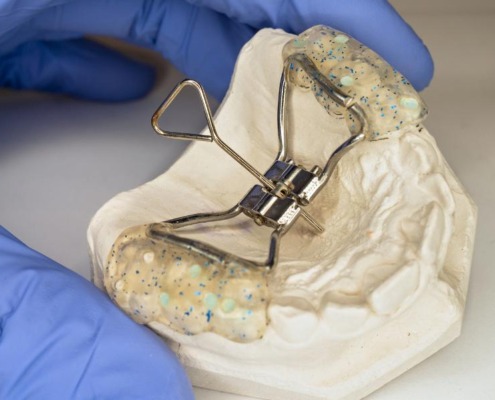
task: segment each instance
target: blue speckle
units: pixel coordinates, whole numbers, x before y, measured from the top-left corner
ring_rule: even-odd
[[[212,314],[211,310],[209,310],[206,312],[207,322],[209,323],[211,319]]]
[[[244,297],[248,300],[252,300],[253,296],[252,294],[249,294]]]
[[[193,294],[196,296],[200,296],[202,292],[201,291],[197,291]]]

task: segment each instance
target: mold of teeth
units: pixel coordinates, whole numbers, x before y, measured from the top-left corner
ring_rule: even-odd
[[[229,145],[262,172],[271,165],[278,149],[276,108],[280,77],[286,58],[305,53],[342,92],[356,97],[364,108],[362,98],[376,92],[383,103],[371,104],[364,110],[375,134],[343,156],[330,180],[307,210],[326,228],[319,236],[298,221],[282,239],[279,262],[270,272],[246,264],[240,257],[262,261],[266,256],[270,229],[257,226],[243,214],[224,223],[205,224],[162,235],[150,234],[150,225],[191,213],[227,210],[239,201],[253,185],[253,178],[218,148],[207,143],[195,142],[168,171],[138,188],[118,195],[96,212],[88,232],[95,281],[136,321],[147,324],[170,344],[188,370],[194,385],[268,399],[360,399],[437,351],[459,335],[466,295],[476,220],[476,207],[446,163],[430,133],[420,124],[426,113],[425,105],[415,90],[384,62],[344,33],[318,26],[298,37],[276,30],[261,30],[240,54],[229,92],[214,119],[219,133]],[[348,136],[354,122],[345,120],[346,111],[318,95],[310,77],[293,73],[288,121],[291,158],[307,166],[321,165]],[[337,50],[336,59],[317,58]],[[395,130],[397,117],[403,123]]]

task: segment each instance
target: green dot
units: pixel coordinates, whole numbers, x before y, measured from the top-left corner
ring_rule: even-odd
[[[338,43],[344,44],[345,43],[349,40],[349,37],[341,34],[338,34],[334,39],[335,42]]]
[[[402,106],[408,109],[414,110],[414,109],[418,108],[419,104],[417,100],[415,98],[409,97],[403,97],[405,98],[401,98],[400,103]]]
[[[216,306],[217,302],[217,297],[215,294],[211,293],[207,293],[205,296],[204,301],[205,305],[209,308],[207,309],[212,309]]]
[[[222,305],[221,304],[222,309],[225,313],[229,313],[233,311],[235,309],[236,305],[236,301],[230,298],[225,298],[227,299],[223,300]]]
[[[299,39],[295,39],[293,42],[293,45],[296,47],[301,48],[305,46],[306,46],[306,41],[304,40]]]
[[[166,307],[169,303],[170,297],[168,293],[164,292],[160,294],[160,302],[162,306]]]
[[[347,75],[340,79],[340,83],[344,86],[352,86],[354,82],[354,80],[351,76]]]
[[[196,278],[200,275],[201,271],[201,267],[199,265],[195,264],[189,268],[189,271],[191,278]]]

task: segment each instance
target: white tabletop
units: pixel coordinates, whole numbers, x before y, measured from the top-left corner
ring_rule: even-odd
[[[90,218],[103,203],[119,192],[136,187],[163,172],[184,150],[186,144],[162,139],[152,132],[149,121],[152,113],[164,96],[181,77],[172,67],[161,64],[166,77],[148,97],[139,101],[122,104],[107,104],[78,101],[64,97],[30,93],[0,92],[0,223],[29,245],[84,276],[89,278],[89,262],[85,235]],[[461,15],[453,13],[411,14],[407,19],[421,35],[431,50],[436,62],[436,75],[433,84],[423,94],[431,110],[426,126],[435,137],[442,152],[479,207],[479,218],[469,294],[462,336],[452,344],[370,396],[369,400],[384,400],[433,399],[437,400],[494,399],[495,395],[495,211],[495,135],[493,121],[495,113],[495,13],[486,12]],[[191,108],[190,98],[186,98],[175,111],[175,129],[188,120],[185,129],[201,129],[203,122],[201,114],[197,108],[192,116],[184,117]],[[230,400],[247,398],[197,389],[198,400]]]

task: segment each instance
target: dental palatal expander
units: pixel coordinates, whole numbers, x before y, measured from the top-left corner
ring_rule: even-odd
[[[426,114],[426,109],[413,89],[405,91],[410,96],[403,96],[399,87],[390,95],[400,104],[389,104],[385,111],[382,103],[388,99],[380,99],[375,102],[372,96],[351,96],[347,94],[357,82],[361,74],[365,85],[360,94],[384,89],[379,82],[366,82],[371,71],[387,66],[392,72],[384,77],[406,88],[411,85],[397,71],[392,69],[375,54],[358,42],[339,32],[326,27],[318,26],[308,30],[286,46],[297,52],[286,57],[279,86],[277,115],[279,150],[271,167],[263,174],[224,142],[217,132],[207,98],[202,86],[196,81],[188,79],[180,82],[152,116],[152,126],[159,135],[182,140],[196,140],[214,142],[259,181],[238,204],[226,211],[194,214],[149,225],[149,233],[153,236],[163,238],[176,243],[187,241],[197,250],[220,260],[222,252],[196,241],[181,239],[176,242],[170,231],[191,225],[226,220],[243,213],[257,224],[273,228],[270,241],[268,258],[263,262],[236,258],[251,266],[270,268],[277,264],[280,239],[301,216],[316,232],[323,232],[324,228],[303,208],[309,205],[327,183],[339,160],[358,143],[364,140],[376,140],[385,138],[383,134],[399,129],[408,124],[422,120]],[[316,166],[309,170],[288,157],[287,140],[287,107],[290,79],[305,83],[306,88],[311,88],[320,103],[330,100],[339,106],[339,112],[346,115],[351,136],[332,153],[323,168]],[[199,94],[210,135],[203,135],[168,131],[159,127],[159,119],[186,86],[194,87]],[[343,51],[343,46],[354,46],[349,62],[354,68],[345,65],[346,76],[337,76],[333,68],[327,78],[315,64],[314,50],[308,54],[307,45],[322,49],[316,37],[325,37],[336,45],[320,61],[324,69],[327,58],[335,63],[345,62],[346,47]],[[398,106],[407,111],[406,118],[397,120]],[[377,58],[373,64],[366,58],[366,54],[359,58],[365,51]],[[387,127],[383,133],[378,130],[384,123]],[[297,50],[306,47],[306,54]],[[324,106],[329,111],[330,105]]]
[[[278,95],[278,133],[279,149],[274,161],[265,174],[261,173],[222,140],[218,135],[204,91],[199,83],[188,79],[180,83],[153,115],[152,125],[160,135],[181,139],[213,142],[260,181],[235,206],[226,211],[191,215],[162,222],[131,226],[122,231],[112,246],[105,269],[105,287],[111,298],[138,323],[145,323],[154,329],[165,326],[180,334],[193,335],[210,331],[235,342],[248,342],[262,338],[270,321],[267,309],[272,297],[268,284],[272,269],[277,263],[280,240],[301,217],[320,233],[324,228],[304,210],[324,188],[341,157],[359,142],[385,138],[394,132],[408,132],[404,127],[421,122],[426,115],[426,106],[409,82],[375,53],[347,35],[327,27],[317,25],[285,44],[282,53],[284,61]],[[351,136],[333,152],[323,167],[314,167],[310,170],[289,159],[287,144],[287,104],[292,84],[311,91],[317,101],[327,112],[346,119]],[[242,213],[259,225],[272,228],[268,258],[262,262],[246,259],[203,242],[176,235],[174,230],[195,224],[227,220]],[[200,95],[210,134],[204,135],[166,131],[158,126],[159,119],[181,91],[191,85]]]

